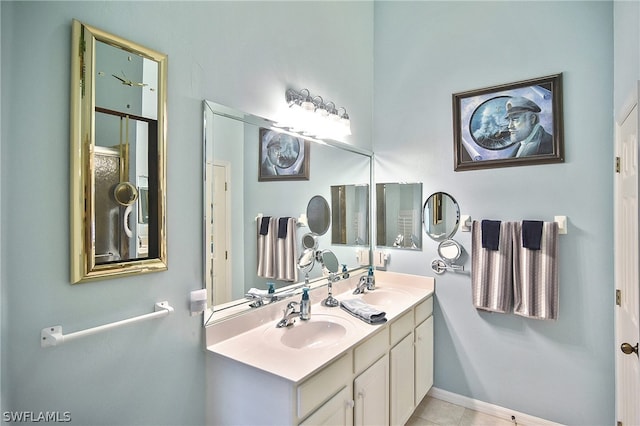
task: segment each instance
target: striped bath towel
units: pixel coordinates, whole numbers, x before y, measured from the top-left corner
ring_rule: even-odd
[[[556,222],[543,222],[539,251],[523,247],[522,223],[513,224],[514,288],[514,313],[523,316],[538,319],[557,319],[559,302],[558,289],[558,226]]]
[[[506,313],[511,311],[513,299],[512,252],[512,222],[500,222],[500,232],[497,251],[482,247],[482,230],[481,223],[473,220],[472,227],[472,268],[471,272],[473,305],[478,309],[502,313]]]
[[[275,279],[290,282],[296,282],[298,279],[298,274],[297,261],[298,257],[297,252],[296,219],[290,217],[278,218],[278,236],[276,240],[275,263]]]
[[[263,216],[257,222],[257,276],[267,278],[275,278],[276,274],[276,266],[275,262],[276,250],[276,241],[278,230],[278,219],[274,217]]]

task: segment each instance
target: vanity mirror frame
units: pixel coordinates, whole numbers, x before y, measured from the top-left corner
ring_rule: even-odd
[[[75,284],[102,279],[118,277],[167,270],[166,211],[166,140],[167,94],[167,55],[73,19],[72,26],[71,73],[71,103],[70,126],[71,139],[70,172],[70,228],[71,282]],[[157,64],[157,140],[155,164],[156,176],[150,176],[146,190],[150,200],[157,200],[150,208],[157,216],[154,220],[155,226],[149,228],[149,257],[129,259],[100,264],[96,262],[95,238],[96,234],[96,134],[96,42],[101,42],[134,55],[153,61]]]
[[[213,222],[212,197],[214,187],[212,167],[214,163],[213,146],[214,142],[213,135],[207,131],[213,128],[213,118],[217,116],[227,118],[259,128],[273,129],[299,137],[312,143],[311,149],[315,149],[313,144],[325,145],[367,157],[368,168],[367,173],[369,189],[373,180],[373,153],[367,150],[341,142],[327,139],[318,139],[277,127],[275,121],[248,113],[205,99],[203,103],[203,250],[203,287],[211,293],[214,289],[212,253],[213,248],[212,244],[213,238],[212,226]],[[260,307],[252,307],[252,299],[238,298],[225,303],[212,304],[210,293],[204,314],[203,321],[205,327],[214,323],[251,312],[255,309],[261,309],[269,304]],[[287,298],[301,294],[302,288],[307,285],[311,291],[327,285],[327,277],[322,275],[311,279],[306,284],[303,277],[299,277],[299,281],[276,289],[275,297]],[[313,255],[313,263],[319,261],[315,256],[322,251],[318,246],[318,235],[310,229],[298,238],[310,237],[314,239],[313,248],[306,247]],[[360,270],[366,270],[367,266],[355,266],[346,272],[353,273]],[[367,246],[360,246],[368,249],[370,259],[373,249],[371,240]],[[371,221],[369,217],[368,227],[371,234]],[[310,192],[308,197],[313,197],[317,192]],[[371,205],[369,205],[369,214],[371,214]],[[299,270],[304,275],[304,268]],[[329,221],[331,213],[329,208]],[[371,203],[371,195],[368,202]],[[313,264],[309,262],[308,267]]]

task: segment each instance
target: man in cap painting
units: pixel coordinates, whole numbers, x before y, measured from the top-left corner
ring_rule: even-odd
[[[508,128],[510,135],[511,141],[520,145],[514,156],[521,157],[549,154],[553,154],[553,142],[552,137],[540,124],[538,115],[541,111],[540,107],[534,102],[524,97],[512,97],[506,103],[506,118],[509,124]]]

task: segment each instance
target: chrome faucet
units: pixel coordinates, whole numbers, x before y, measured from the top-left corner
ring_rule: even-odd
[[[365,290],[369,288],[368,281],[368,277],[364,275],[362,277],[361,275],[359,282],[357,286],[353,292],[354,295],[360,294],[364,294]]]
[[[296,311],[296,307],[300,303],[292,301],[287,304],[285,309],[283,311],[284,314],[282,319],[277,323],[276,328],[282,328],[291,326],[295,322],[295,318],[300,316],[300,311]]]

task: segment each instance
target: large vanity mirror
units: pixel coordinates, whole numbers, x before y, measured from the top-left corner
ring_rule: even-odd
[[[354,247],[331,243],[333,208],[326,200],[331,199],[331,186],[350,184],[362,184],[370,188],[371,164],[371,153],[343,143],[328,140],[318,141],[292,132],[288,135],[305,140],[305,152],[308,162],[308,178],[294,179],[290,176],[260,179],[260,141],[261,129],[279,132],[272,121],[208,101],[204,101],[204,265],[204,283],[209,297],[205,323],[212,321],[212,314],[244,313],[262,304],[247,296],[267,291],[272,283],[277,295],[300,288],[308,271],[310,283],[326,284],[321,267],[308,269],[298,260],[310,246],[312,253],[328,250],[334,253],[340,264],[346,264],[349,271],[360,268]],[[285,280],[265,278],[258,258],[264,254],[259,249],[261,225],[266,218],[294,218],[296,223],[293,238],[294,243],[286,260],[287,265],[301,265]]]
[[[376,183],[376,246],[414,250],[422,250],[421,214],[422,204],[422,183]]]
[[[166,194],[166,102],[167,56],[122,38],[74,20],[72,27],[71,106],[71,282],[78,283],[99,279],[168,269],[165,228]]]

